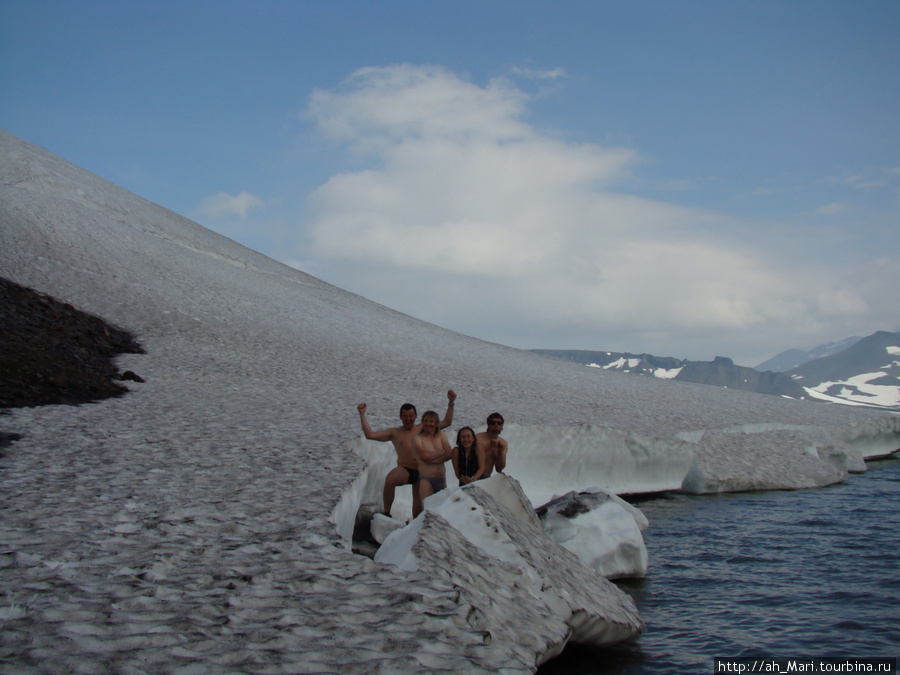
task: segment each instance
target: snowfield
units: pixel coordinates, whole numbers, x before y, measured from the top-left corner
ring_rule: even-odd
[[[900,389],[897,385],[897,375],[900,371],[900,360],[897,348],[887,348],[886,362],[882,370],[872,373],[861,374],[839,382],[826,381],[814,387],[804,387],[811,397],[826,401],[851,405],[879,407],[897,410],[900,406]],[[894,360],[887,360],[892,356]]]
[[[390,446],[362,441],[356,404],[366,402],[373,429],[394,425],[404,401],[443,413],[448,388],[458,392],[454,429],[468,424],[480,431],[489,412],[504,413],[510,445],[508,468],[534,506],[567,491],[599,487],[618,494],[676,489],[694,492],[807,487],[834,483],[865,467],[864,459],[900,448],[900,418],[883,413],[618,374],[557,361],[450,332],[381,306],[262,256],[8,134],[0,131],[0,275],[53,296],[132,332],[147,353],[120,357],[119,366],[145,378],[123,397],[88,405],[18,409],[0,418],[2,430],[23,435],[0,461],[0,618],[5,642],[0,662],[20,672],[362,672],[430,669],[454,672],[530,672],[575,635],[622,640],[643,628],[626,601],[601,576],[550,575],[539,566],[562,555],[548,539],[529,561],[528,583],[484,552],[435,513],[427,517],[420,554],[430,562],[409,572],[350,552],[350,539],[359,505],[377,505],[385,468],[392,464]],[[531,630],[505,630],[518,607],[550,605],[558,612]],[[474,490],[476,506],[502,521],[516,541],[528,538],[527,525]],[[539,579],[584,599],[583,606],[563,605],[533,585]],[[465,561],[467,574],[455,575],[440,556]],[[613,623],[597,627],[601,609]]]

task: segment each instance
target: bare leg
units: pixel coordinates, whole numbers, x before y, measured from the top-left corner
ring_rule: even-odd
[[[408,484],[409,480],[409,472],[403,467],[397,466],[386,475],[383,493],[384,507],[384,514],[391,517],[391,510],[395,496],[395,491],[397,486]],[[417,485],[413,485],[413,503],[415,508]]]
[[[420,483],[422,481],[417,481],[412,485],[413,503],[413,507],[414,517],[423,510],[423,497],[421,496]]]
[[[427,479],[420,479],[414,487],[414,491],[418,487],[418,496],[417,505],[414,497],[413,517],[415,518],[423,511],[423,500],[435,493],[432,485]]]

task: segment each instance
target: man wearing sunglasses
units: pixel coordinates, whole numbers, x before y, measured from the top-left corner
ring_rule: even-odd
[[[494,469],[502,473],[505,468],[508,448],[508,442],[499,436],[503,428],[504,420],[500,413],[495,412],[487,417],[487,431],[476,434],[476,443],[484,450],[485,464],[485,470],[482,478],[487,478],[492,474]]]

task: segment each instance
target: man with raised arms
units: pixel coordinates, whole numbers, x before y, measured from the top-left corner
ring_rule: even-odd
[[[508,442],[499,436],[503,429],[504,419],[500,413],[495,412],[487,417],[487,431],[476,434],[476,442],[480,451],[483,451],[485,459],[483,478],[491,476],[494,469],[501,473],[505,470],[508,447]]]
[[[400,411],[401,426],[373,432],[366,417],[367,404],[363,403],[357,406],[360,415],[361,425],[365,438],[382,442],[390,441],[394,446],[397,456],[397,466],[386,475],[383,493],[384,513],[390,518],[396,487],[411,484],[413,495],[413,512],[418,513],[421,509],[421,499],[419,495],[419,477],[418,464],[413,447],[413,438],[419,434],[422,427],[416,424],[417,413],[415,406],[409,403],[402,404]],[[451,425],[457,394],[452,390],[447,391],[448,405],[444,418],[438,425],[442,429]]]
[[[418,511],[414,505],[413,512],[414,518],[420,514],[423,508],[422,502],[428,497],[445,488],[446,482],[445,463],[452,457],[452,450],[446,436],[439,428],[439,418],[437,413],[433,411],[428,411],[422,415],[421,432],[413,438],[413,447],[418,465],[420,489],[419,487],[420,498]]]

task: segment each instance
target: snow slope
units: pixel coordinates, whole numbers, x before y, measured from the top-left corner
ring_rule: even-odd
[[[535,666],[521,647],[488,638],[451,581],[375,564],[349,551],[348,530],[360,502],[379,500],[378,461],[391,463],[388,446],[369,447],[371,465],[352,449],[360,444],[356,403],[366,401],[374,428],[394,425],[402,401],[442,411],[448,387],[458,391],[455,425],[481,428],[488,413],[499,409],[511,424],[508,471],[536,494],[603,486],[614,468],[617,492],[679,487],[686,477],[692,491],[802,486],[840,481],[867,456],[900,447],[898,418],[883,413],[810,404],[695,385],[617,376],[462,336],[387,309],[255,253],[4,132],[0,132],[0,275],[53,296],[133,332],[148,353],[121,357],[119,364],[146,379],[124,397],[89,405],[20,409],[0,419],[3,430],[23,435],[1,461],[0,616],[4,622],[5,660],[50,671],[143,672],[321,669],[354,672],[440,667],[448,670],[527,672]],[[650,481],[645,474],[655,455],[666,463]]]

